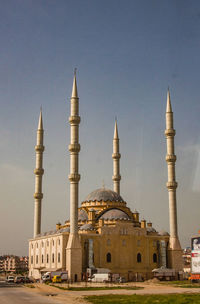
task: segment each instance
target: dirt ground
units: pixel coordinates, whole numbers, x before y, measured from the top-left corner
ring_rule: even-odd
[[[93,295],[119,294],[129,295],[134,294],[162,294],[185,293],[200,293],[200,288],[183,288],[164,285],[160,285],[156,283],[152,282],[147,282],[149,283],[143,282],[145,283],[129,283],[121,285],[123,286],[135,286],[142,287],[145,289],[135,290],[124,290],[126,289],[107,290],[73,291],[63,290],[44,284],[40,283],[34,284],[35,288],[31,288],[25,287],[27,291],[35,293],[39,293],[39,294],[44,296],[48,296],[52,299],[60,303],[77,304],[84,304],[89,303],[83,299],[84,296]],[[82,286],[85,287],[85,283],[77,285],[73,284],[73,287],[78,287]],[[91,286],[101,286],[103,285],[93,285]],[[63,287],[67,287],[66,285],[62,284]]]

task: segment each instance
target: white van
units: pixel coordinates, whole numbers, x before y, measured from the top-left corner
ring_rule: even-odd
[[[102,282],[104,283],[106,282],[110,282],[111,280],[110,273],[95,273],[97,274],[93,274],[91,278],[88,279],[88,281],[93,282],[100,282],[98,283]]]

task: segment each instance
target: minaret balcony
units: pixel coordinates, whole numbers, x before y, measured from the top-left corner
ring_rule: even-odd
[[[112,156],[113,159],[120,159],[121,158],[121,154],[117,152],[118,153],[113,153]]]
[[[36,168],[34,171],[34,174],[37,175],[43,175],[44,173],[44,169],[40,168]]]
[[[78,116],[70,116],[69,119],[69,123],[72,125],[79,125],[81,120],[80,116],[76,115]]]
[[[80,150],[80,144],[76,143],[74,144],[69,144],[68,148],[70,152],[77,152],[77,154]]]
[[[166,161],[169,162],[176,162],[176,155],[172,154],[167,154],[166,157]]]
[[[72,182],[79,182],[80,178],[80,174],[76,173],[72,173],[68,175],[68,177],[71,183]]]
[[[166,137],[170,137],[175,136],[176,132],[174,129],[166,129],[165,131],[165,135]]]
[[[36,145],[35,147],[35,151],[38,152],[43,152],[45,148],[43,145]]]
[[[121,179],[121,175],[113,175],[112,178],[113,181],[120,181]]]
[[[37,199],[42,199],[43,197],[43,193],[34,193],[34,198]]]
[[[176,181],[169,181],[166,183],[166,187],[169,189],[167,190],[175,190],[177,188],[178,184]]]

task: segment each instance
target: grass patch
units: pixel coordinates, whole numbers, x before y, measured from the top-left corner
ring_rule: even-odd
[[[176,294],[172,295],[122,295],[92,296],[83,297],[89,302],[95,304],[126,304],[152,304],[156,303],[163,304],[200,304],[200,295],[198,294]]]
[[[100,287],[96,286],[98,287],[68,287],[70,288],[57,285],[50,284],[50,286],[52,286],[62,290],[79,291],[89,291],[93,290],[91,291],[100,290],[114,290],[121,289],[132,290],[136,290],[143,289],[143,287],[138,287],[122,286],[112,286],[108,287],[104,286]]]
[[[200,288],[200,283],[190,283],[192,282],[185,280],[187,281],[175,281],[161,282],[158,284],[164,285],[168,285],[176,287],[187,288]]]

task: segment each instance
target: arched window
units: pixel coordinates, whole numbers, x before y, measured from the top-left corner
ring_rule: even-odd
[[[52,263],[54,263],[54,252],[52,255]]]
[[[107,241],[107,245],[110,246],[111,244],[111,242],[109,238]]]
[[[38,255],[36,255],[36,264],[38,264]]]
[[[157,263],[157,254],[155,252],[153,255],[153,263]]]
[[[46,262],[49,263],[49,255],[47,254]]]
[[[137,262],[140,263],[141,263],[142,257],[141,259],[141,254],[139,252],[137,255]]]
[[[110,263],[111,261],[111,253],[107,253],[106,257],[107,263]]]
[[[58,263],[60,263],[60,253],[58,253]]]
[[[41,262],[44,263],[44,258],[43,253],[41,257]]]

